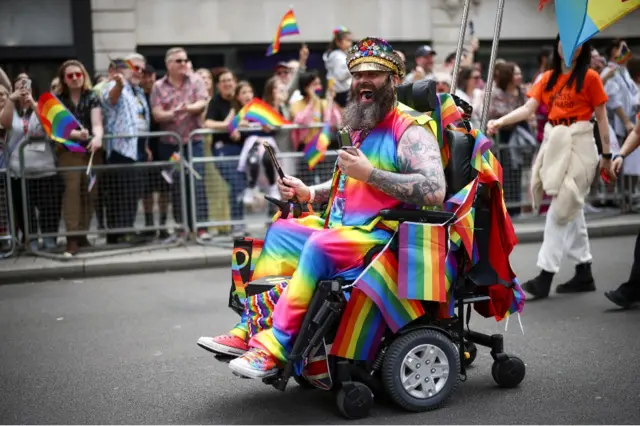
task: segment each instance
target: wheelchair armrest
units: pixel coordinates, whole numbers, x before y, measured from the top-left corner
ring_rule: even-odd
[[[405,221],[435,224],[444,224],[455,220],[455,214],[450,212],[442,211],[417,210],[405,209],[382,209],[379,213],[383,220],[387,220],[403,222]]]

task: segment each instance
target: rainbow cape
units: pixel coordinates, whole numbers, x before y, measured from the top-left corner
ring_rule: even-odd
[[[238,128],[240,121],[244,119],[251,122],[255,122],[265,126],[276,128],[285,125],[291,124],[291,122],[287,120],[269,105],[263,101],[257,98],[254,98],[240,110],[229,125],[229,132],[231,132]]]
[[[308,164],[309,170],[313,170],[318,163],[324,159],[326,151],[330,144],[330,126],[326,123],[322,129],[318,129],[312,133],[312,137],[306,145],[304,151],[304,157]]]
[[[40,96],[36,109],[36,113],[45,132],[49,139],[61,144],[71,152],[86,152],[85,148],[75,142],[69,140],[72,131],[82,127],[78,121],[56,96],[50,92],[46,92]]]
[[[282,18],[279,24],[275,35],[272,44],[267,48],[266,56],[270,56],[275,54],[279,52],[280,46],[280,41],[281,37],[293,35],[300,34],[296,18],[294,14],[293,9],[289,9]]]

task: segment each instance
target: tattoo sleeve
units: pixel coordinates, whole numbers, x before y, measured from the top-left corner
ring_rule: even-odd
[[[412,126],[405,131],[398,144],[398,151],[399,173],[385,171],[374,168],[368,179],[368,183],[383,192],[405,203],[420,206],[437,206],[442,205],[445,195],[446,185],[439,147],[437,140],[428,130],[419,126]]]
[[[330,195],[332,179],[325,182],[317,185],[312,186],[315,191],[315,196],[314,203],[323,203],[328,201]]]

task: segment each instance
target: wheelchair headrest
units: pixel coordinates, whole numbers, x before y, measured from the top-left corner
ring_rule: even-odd
[[[436,81],[430,80],[421,80],[414,83],[404,83],[396,87],[397,100],[415,110],[423,113],[427,112],[431,112],[435,110],[437,103]]]
[[[457,193],[477,177],[477,172],[471,165],[475,140],[472,135],[455,130],[445,129],[443,132],[443,136],[448,144],[450,156],[445,172],[445,176],[447,185],[447,198]]]

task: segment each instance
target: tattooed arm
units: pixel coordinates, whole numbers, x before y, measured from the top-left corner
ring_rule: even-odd
[[[332,181],[331,179],[327,181],[317,185],[313,185],[312,187],[315,191],[314,203],[318,203],[321,204],[327,202],[329,199],[331,188]]]
[[[398,144],[398,160],[400,168],[400,173],[385,171],[374,168],[369,176],[367,183],[402,202],[419,206],[440,206],[444,201],[446,186],[444,171],[442,165],[439,145],[432,133],[420,126],[411,126],[405,131]]]

